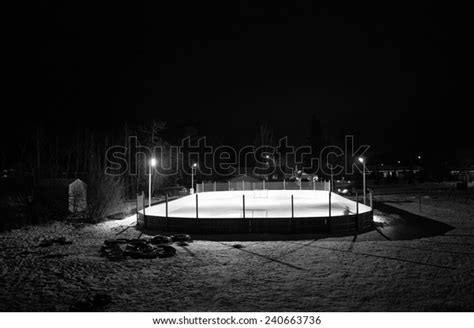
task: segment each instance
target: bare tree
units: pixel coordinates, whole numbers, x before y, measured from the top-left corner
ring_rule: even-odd
[[[88,176],[87,181],[88,185],[87,190],[87,197],[88,201],[86,214],[87,214],[86,219],[90,222],[96,222],[101,219],[106,215],[113,214],[114,208],[123,202],[125,198],[125,192],[123,182],[123,178],[106,174],[100,158],[101,157],[96,149],[101,149],[99,146],[90,148],[90,161],[88,169]]]
[[[255,141],[254,143],[256,147],[263,147],[274,146],[275,144],[273,129],[271,127],[268,123],[264,123],[260,125],[260,126],[256,136]]]

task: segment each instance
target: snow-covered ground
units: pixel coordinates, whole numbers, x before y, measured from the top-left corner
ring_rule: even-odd
[[[253,191],[229,191],[205,192],[197,194],[198,198],[199,218],[241,218],[243,214],[243,196],[245,196],[246,217],[292,217],[291,199],[293,195],[294,217],[325,217],[329,215],[329,195],[327,191],[315,190],[255,190]],[[169,216],[180,217],[196,217],[196,195],[189,195],[169,202],[168,210]],[[345,215],[345,211],[356,212],[357,203],[332,192],[331,197],[331,216]],[[145,209],[147,215],[166,216],[166,205],[162,203]],[[359,203],[359,213],[370,211],[370,207]]]
[[[445,194],[436,199],[423,197],[422,202],[422,214],[456,227],[445,235],[412,240],[387,240],[376,231],[357,236],[324,238],[320,236],[307,236],[303,239],[288,238],[284,236],[265,236],[266,241],[226,241],[198,240],[185,247],[177,246],[177,257],[148,260],[127,260],[123,262],[111,262],[99,256],[98,251],[104,239],[119,237],[136,238],[141,234],[132,227],[116,235],[134,222],[132,218],[91,225],[76,225],[56,222],[48,225],[24,228],[0,234],[0,311],[67,311],[72,303],[90,293],[108,293],[114,301],[103,310],[110,311],[474,311],[474,200],[448,199]],[[415,196],[384,196],[390,204],[417,213],[419,209]],[[73,241],[72,245],[56,245],[44,248],[35,247],[42,238],[64,236]],[[375,213],[380,221],[393,219],[381,213]],[[234,248],[238,243],[244,248]],[[247,235],[237,239],[249,239]]]

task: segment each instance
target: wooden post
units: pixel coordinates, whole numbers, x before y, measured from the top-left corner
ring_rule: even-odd
[[[333,216],[332,215],[332,210],[331,206],[332,206],[331,200],[332,194],[330,190],[329,192],[329,217]]]
[[[283,181],[283,189],[286,190],[286,182],[284,178]]]
[[[262,180],[262,190],[265,190],[265,180]]]
[[[356,213],[358,216],[359,212],[359,206],[358,197],[358,193],[356,193]]]
[[[242,189],[244,192],[245,188],[245,182],[246,181],[242,180]]]
[[[299,182],[299,184],[300,188],[298,189],[302,190],[302,183],[303,183],[301,179]]]
[[[294,197],[295,196],[291,195],[291,216],[293,220],[294,217]]]
[[[196,194],[196,219],[198,219],[199,218],[198,213],[198,194]]]
[[[168,208],[168,195],[169,194],[165,193],[166,210],[166,231],[169,231],[169,225]]]
[[[202,192],[206,191],[204,190],[205,188],[204,187],[205,185],[203,181],[201,184],[201,192]]]
[[[242,195],[243,207],[243,217],[245,220],[245,194]]]
[[[143,214],[146,221],[145,205],[145,196],[144,191],[142,191],[142,195],[143,197],[141,199],[142,202]]]
[[[356,193],[356,233],[359,233],[359,195],[360,194]]]
[[[358,193],[356,193],[356,231],[358,234],[359,230],[359,208]]]
[[[421,192],[419,192],[418,195],[419,210],[420,214],[421,212]]]
[[[216,181],[214,181],[214,191],[216,191]]]
[[[231,189],[231,183],[232,182],[228,181],[228,191],[232,190]]]
[[[313,179],[313,190],[315,190],[315,181]]]
[[[139,204],[138,202],[139,196],[137,192],[136,199],[136,223],[138,224],[136,224],[138,227],[139,212],[139,208],[138,204]]]

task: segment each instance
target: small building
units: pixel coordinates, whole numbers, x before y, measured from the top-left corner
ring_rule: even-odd
[[[260,182],[263,180],[256,178],[256,177],[245,174],[240,174],[236,176],[229,180],[231,183],[238,182],[242,182],[242,181],[250,183],[256,182]]]
[[[473,181],[474,181],[474,161],[470,162],[468,162],[461,164],[456,165],[449,168],[449,172],[450,176],[454,178],[454,180],[469,183]]]
[[[378,176],[382,178],[404,178],[411,174],[417,174],[422,171],[422,167],[418,165],[409,166],[403,165],[399,165],[381,164],[379,165],[371,165],[367,166],[367,170],[369,174],[373,173]]]
[[[87,184],[79,179],[44,179],[36,186],[34,194],[35,209],[43,213],[45,212],[57,215],[64,215],[71,213],[81,212],[87,209]]]

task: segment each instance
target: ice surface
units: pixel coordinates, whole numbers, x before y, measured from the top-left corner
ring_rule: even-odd
[[[293,195],[295,217],[325,217],[329,216],[329,193],[325,191],[299,190],[266,190],[264,191],[233,191],[205,192],[197,194],[198,200],[198,212],[199,218],[240,218],[243,214],[243,196],[245,196],[245,207],[246,211],[258,212],[261,217],[261,212],[265,211],[267,217],[291,217],[291,196]],[[174,217],[196,217],[196,195],[189,195],[176,200],[170,201],[168,205],[168,215]],[[343,215],[348,211],[352,213],[356,213],[356,203],[335,193],[331,193],[331,216],[338,216]],[[150,208],[146,208],[145,213],[152,216],[166,216],[166,206],[164,203],[153,206]],[[359,203],[359,213],[363,213],[371,210],[369,207]]]

